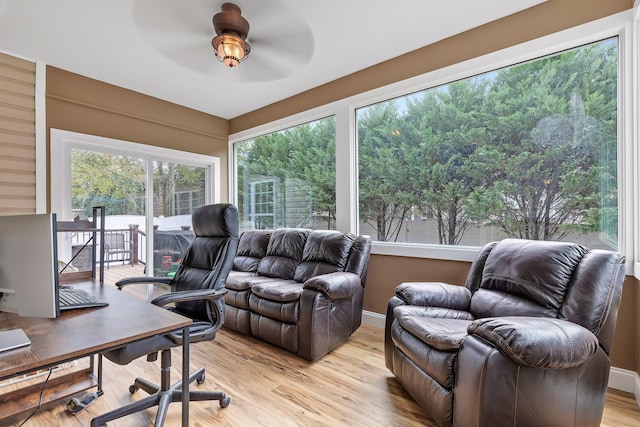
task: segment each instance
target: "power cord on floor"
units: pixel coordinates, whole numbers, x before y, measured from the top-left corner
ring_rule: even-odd
[[[52,373],[53,369],[51,366],[49,369],[48,375],[43,383],[40,391],[38,404],[37,406],[29,416],[18,425],[22,426],[38,412],[42,405],[42,402],[44,390],[47,383]]]

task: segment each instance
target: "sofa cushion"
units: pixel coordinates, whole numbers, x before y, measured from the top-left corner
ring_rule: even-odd
[[[259,263],[257,272],[260,275],[271,277],[277,277],[285,279],[293,279],[295,270],[301,259],[307,238],[311,231],[307,229],[300,229],[291,228],[287,229],[280,229],[274,230],[269,241],[266,255]]]
[[[297,324],[299,317],[299,299],[279,301],[258,296],[252,293],[249,297],[249,306],[252,312],[271,319],[290,324]]]
[[[255,285],[262,283],[266,283],[270,282],[279,281],[280,279],[278,278],[262,276],[259,276],[253,273],[239,272],[232,271],[228,276],[225,286],[227,289],[236,291],[249,290]]]
[[[421,371],[427,374],[444,388],[449,389],[453,389],[455,376],[454,371],[455,363],[458,353],[451,351],[442,351],[434,348],[426,344],[420,339],[400,326],[398,322],[394,322],[391,328],[391,337],[395,345],[411,362],[419,367]]]
[[[298,301],[303,291],[303,285],[292,280],[278,280],[254,285],[251,290],[253,295],[262,298],[274,301],[285,302],[294,301]]]
[[[249,230],[242,233],[239,239],[236,255],[233,265],[233,270],[248,272],[256,272],[259,264],[260,260],[266,256],[268,244],[272,231],[268,230]]]
[[[473,321],[463,318],[435,318],[423,316],[426,312],[420,312],[421,307],[405,306],[401,305],[393,309],[394,316],[402,328],[429,346],[442,351],[448,351],[457,352],[463,339],[467,336],[467,328]]]
[[[314,230],[308,237],[302,255],[301,261],[297,266],[293,278],[298,282],[304,282],[312,277],[324,274],[344,271],[355,236],[350,234],[344,234],[338,231],[324,230]]]

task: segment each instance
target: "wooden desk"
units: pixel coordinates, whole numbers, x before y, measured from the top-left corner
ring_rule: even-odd
[[[0,330],[22,328],[31,340],[31,346],[0,353],[0,380],[6,379],[113,349],[134,341],[155,335],[183,329],[185,338],[183,344],[183,382],[182,423],[183,427],[188,427],[189,348],[188,329],[193,320],[151,304],[112,287],[93,282],[72,283],[72,285],[108,302],[109,306],[101,308],[81,309],[63,311],[61,317],[54,319],[47,319],[24,317],[9,313],[0,313]],[[0,405],[0,415],[6,413]]]

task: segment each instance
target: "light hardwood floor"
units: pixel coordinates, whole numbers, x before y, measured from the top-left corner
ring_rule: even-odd
[[[384,365],[383,330],[364,324],[347,342],[316,363],[311,363],[261,341],[223,329],[213,341],[194,344],[191,351],[191,369],[206,365],[206,382],[193,388],[224,390],[231,398],[231,406],[221,409],[216,402],[194,402],[190,405],[191,427],[218,426],[405,426],[434,425],[398,383]],[[64,403],[42,410],[24,426],[88,426],[92,417],[108,410],[144,396],[145,392],[139,391],[130,397],[127,389],[133,378],[138,375],[154,381],[159,380],[159,362],[150,363],[142,358],[127,366],[117,366],[105,360],[104,395],[78,415],[72,416],[65,411]],[[608,394],[602,426],[640,426],[640,409],[631,395],[613,391]],[[150,410],[112,422],[108,426],[151,426],[156,413]],[[173,403],[165,426],[180,426],[180,403]],[[172,378],[176,380],[180,377],[181,357],[178,349],[173,352]],[[116,275],[114,267],[109,274]]]

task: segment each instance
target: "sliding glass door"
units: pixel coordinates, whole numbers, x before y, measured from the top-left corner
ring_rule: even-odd
[[[218,201],[219,159],[211,157],[63,131],[52,130],[52,164],[61,166],[51,169],[52,212],[58,213],[59,220],[90,218],[94,206],[105,206],[105,241],[100,243],[105,249],[106,270],[123,266],[133,266],[138,274],[142,269],[146,275],[169,276],[175,271],[184,251],[194,236],[191,224],[191,213],[198,207]],[[62,247],[59,257],[70,259],[81,247],[88,236],[74,235],[63,239],[75,239]],[[107,273],[107,278],[115,276]]]

